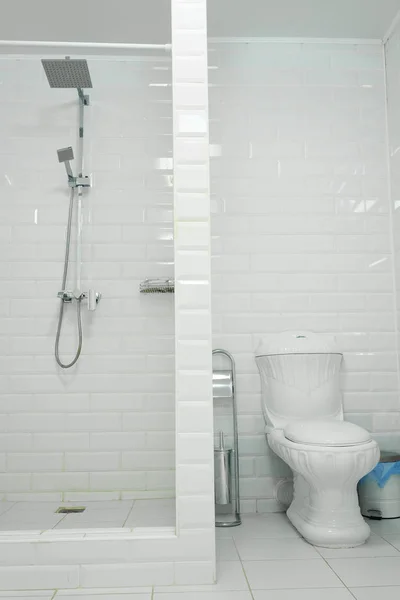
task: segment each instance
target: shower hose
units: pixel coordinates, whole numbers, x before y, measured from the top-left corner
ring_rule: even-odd
[[[79,358],[82,350],[82,330],[81,307],[82,296],[76,297],[77,315],[78,339],[78,347],[74,358],[70,363],[66,364],[61,361],[59,354],[59,346],[62,326],[64,313],[64,307],[65,301],[61,297],[57,330],[55,344],[55,357],[58,364],[62,369],[67,369],[75,365]],[[70,250],[71,234],[74,202],[75,190],[71,188],[70,196],[68,220],[65,252],[63,278],[62,279],[62,291],[66,290],[66,284],[68,271]]]

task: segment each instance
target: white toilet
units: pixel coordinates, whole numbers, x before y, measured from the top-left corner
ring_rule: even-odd
[[[285,332],[263,341],[255,354],[261,378],[263,405],[268,443],[275,453],[292,468],[294,476],[294,498],[287,512],[288,518],[303,537],[313,545],[334,548],[354,547],[364,543],[370,535],[370,529],[361,516],[357,493],[357,482],[375,467],[379,460],[379,448],[368,432],[360,427],[343,421],[343,411],[339,377],[342,355],[338,350],[334,340],[311,332]]]

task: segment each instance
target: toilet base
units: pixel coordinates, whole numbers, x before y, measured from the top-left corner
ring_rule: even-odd
[[[356,547],[363,544],[370,537],[370,529],[360,513],[356,488],[355,484],[339,490],[326,488],[322,490],[310,485],[303,476],[294,471],[294,498],[287,512],[288,518],[304,539],[313,545],[330,548],[347,548]]]
[[[312,545],[328,548],[348,548],[360,546],[370,537],[370,528],[361,517],[361,522],[357,525],[343,528],[337,527],[324,526],[320,523],[316,524],[306,520],[291,506],[286,513],[290,521],[304,539]]]
[[[357,492],[357,484],[360,478],[374,467],[379,459],[379,448],[374,440],[361,445],[345,447],[319,447],[295,443],[285,438],[281,430],[273,430],[268,435],[269,446],[292,468],[294,479],[293,486],[294,498],[287,512],[288,518],[304,539],[313,545],[330,548],[349,548],[361,545],[370,537],[370,528],[361,515]]]

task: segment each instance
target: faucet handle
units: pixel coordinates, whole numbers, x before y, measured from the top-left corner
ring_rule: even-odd
[[[101,293],[97,292],[93,289],[89,289],[88,294],[88,310],[91,311],[95,311],[99,302],[100,302],[101,298]]]
[[[65,302],[71,303],[73,298],[74,298],[74,293],[70,291],[64,290],[62,290],[57,293],[57,297],[61,299],[64,303]]]

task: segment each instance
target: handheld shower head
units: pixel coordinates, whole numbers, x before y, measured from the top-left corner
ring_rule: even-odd
[[[67,148],[62,148],[57,150],[58,157],[59,163],[69,161],[74,159],[73,147],[65,147]]]
[[[74,159],[74,155],[72,147],[65,147],[67,148],[62,148],[57,150],[58,159],[60,163],[64,163],[67,174],[69,180],[73,179],[74,177],[70,163],[71,162],[69,161]]]

